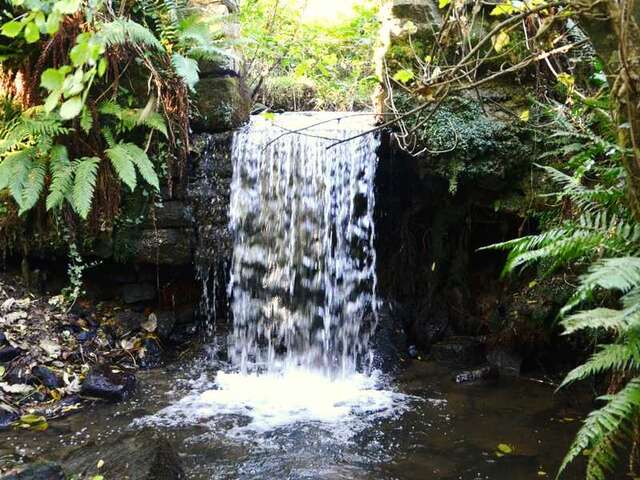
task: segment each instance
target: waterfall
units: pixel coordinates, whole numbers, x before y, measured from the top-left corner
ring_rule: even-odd
[[[377,163],[376,150],[379,142],[375,134],[367,134],[350,141],[335,144],[340,140],[365,132],[371,125],[352,119],[335,120],[336,114],[283,114],[273,122],[263,118],[254,118],[250,125],[235,134],[232,145],[233,178],[231,187],[230,226],[233,238],[233,253],[229,289],[234,326],[229,341],[230,359],[243,372],[279,369],[292,366],[346,374],[370,363],[369,338],[375,326],[376,258],[374,244],[374,180]],[[296,133],[291,132],[315,123],[320,124]]]
[[[376,173],[378,138],[368,133],[348,142],[336,143],[371,129],[357,114],[338,121],[339,114],[279,114],[273,121],[259,117],[234,134],[231,144],[232,173],[229,215],[232,251],[228,289],[234,331],[228,335],[229,364],[215,372],[207,372],[191,380],[192,392],[145,420],[153,424],[174,425],[187,424],[208,425],[215,431],[232,422],[226,434],[252,440],[290,425],[323,425],[324,435],[345,439],[366,428],[370,421],[399,414],[406,408],[407,398],[391,389],[386,375],[371,369],[370,338],[376,326],[376,266],[374,212],[374,178]],[[205,262],[203,306],[215,320],[215,306],[220,304],[215,281],[220,272]],[[206,195],[214,186],[204,177],[199,213],[204,216],[211,203]],[[214,243],[206,242],[199,249],[202,258],[216,258]],[[200,231],[205,240],[226,237],[204,224]],[[295,132],[313,123],[317,126]],[[237,416],[248,419],[237,423]]]

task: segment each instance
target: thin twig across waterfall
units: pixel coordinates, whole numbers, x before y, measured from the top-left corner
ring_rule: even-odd
[[[342,116],[324,120],[302,127],[295,129],[288,129],[274,123],[274,125],[286,131],[285,132],[268,141],[264,146],[265,149],[281,138],[290,134],[299,134],[313,137],[314,135],[302,133],[306,130],[313,128],[317,126],[333,122],[338,122],[344,119],[360,116],[386,116],[395,115],[395,113],[361,112],[351,113]],[[339,139],[315,136],[317,138],[324,138],[328,140],[337,140]],[[371,130],[376,131],[377,129]]]

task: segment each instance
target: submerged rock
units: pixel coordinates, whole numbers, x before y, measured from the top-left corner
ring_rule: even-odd
[[[499,376],[498,370],[489,365],[486,365],[481,367],[473,369],[460,372],[454,376],[454,381],[457,383],[468,383],[483,380],[497,379]]]
[[[34,462],[17,468],[6,475],[1,477],[1,480],[65,480],[66,477],[61,466],[56,463],[50,462]]]
[[[64,463],[67,470],[75,475],[85,475],[81,478],[90,478],[98,473],[96,466],[101,459],[104,464],[99,473],[106,479],[148,480],[181,480],[186,478],[180,459],[170,443],[165,437],[149,430],[144,430],[140,432],[125,434],[105,443],[90,447],[83,447],[73,452],[67,456]]]
[[[81,394],[85,396],[95,397],[112,401],[122,401],[131,397],[135,390],[136,386],[136,379],[134,375],[130,373],[118,371],[114,371],[109,367],[103,366],[101,367],[94,367],[89,373],[85,379],[81,387]]]
[[[484,346],[480,340],[474,337],[454,336],[446,339],[433,345],[431,351],[433,358],[439,362],[453,365],[468,366],[480,364],[485,361]]]

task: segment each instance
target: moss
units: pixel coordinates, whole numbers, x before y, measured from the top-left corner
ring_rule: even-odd
[[[460,184],[481,180],[485,188],[498,189],[513,176],[521,172],[523,166],[528,166],[532,158],[533,146],[526,129],[522,126],[502,121],[486,114],[478,101],[460,97],[454,97],[447,100],[436,112],[428,123],[417,131],[419,145],[426,149],[420,164],[420,169],[423,176],[428,174],[446,177],[450,183],[450,191],[454,194]],[[412,121],[416,124],[422,120],[417,118]]]

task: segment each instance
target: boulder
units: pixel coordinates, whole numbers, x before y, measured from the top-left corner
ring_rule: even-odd
[[[145,227],[162,229],[169,228],[191,228],[193,224],[192,212],[190,207],[185,201],[175,200],[164,201],[160,208],[156,208],[154,213],[155,221],[151,215],[146,219]]]
[[[219,132],[233,129],[245,123],[249,117],[251,106],[250,96],[241,79],[234,76],[215,77],[201,78],[196,87],[196,98],[195,105],[198,111],[198,115],[194,120],[193,125],[195,129],[201,132]]]
[[[122,401],[131,397],[135,391],[136,385],[136,379],[134,375],[130,373],[115,370],[107,366],[101,366],[99,367],[94,367],[89,373],[82,384],[80,393],[84,396],[94,397],[112,401]]]
[[[153,300],[156,296],[156,288],[151,283],[136,283],[134,284],[128,284],[123,286],[122,291],[122,296],[125,303],[129,304]]]
[[[389,372],[395,370],[406,358],[408,354],[408,343],[404,325],[406,320],[407,314],[406,308],[400,304],[393,302],[385,302],[379,310],[378,317],[378,324],[372,340],[375,353],[374,366],[382,371]]]
[[[19,467],[11,471],[0,479],[3,480],[65,480],[66,477],[61,466],[56,463],[50,462],[34,462]]]
[[[138,330],[145,321],[144,313],[131,310],[123,310],[116,315],[117,322],[123,329],[128,330]]]
[[[192,260],[192,255],[194,240],[194,231],[190,228],[159,228],[143,230],[137,242],[135,260],[141,263],[154,265],[156,264],[178,266],[190,264]]]
[[[472,366],[484,363],[485,359],[483,343],[475,337],[453,336],[433,345],[431,349],[431,353],[435,361],[447,364],[461,366]]]
[[[105,463],[99,472],[106,479],[149,480],[181,480],[186,478],[180,459],[167,439],[155,432],[148,430],[124,434],[104,443],[80,448],[68,454],[64,460],[64,464],[67,470],[77,475],[83,475],[82,478],[91,478],[98,473],[96,466],[100,459]]]

